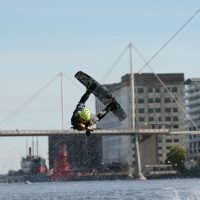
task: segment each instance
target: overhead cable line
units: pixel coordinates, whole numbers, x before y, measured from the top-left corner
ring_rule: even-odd
[[[176,31],[174,35],[168,40],[167,41],[157,52],[153,55],[149,61],[145,63],[145,65],[137,72],[140,73],[155,57],[171,42],[171,40],[187,25],[200,11],[200,9],[198,9],[183,25],[177,30],[179,31]]]
[[[5,119],[0,122],[0,126],[6,127],[5,126],[13,119],[14,119],[15,116],[22,111],[27,104],[28,104],[34,99],[44,90],[56,79],[60,76],[60,73],[57,75],[46,84],[37,92],[26,101],[15,110],[8,115]]]

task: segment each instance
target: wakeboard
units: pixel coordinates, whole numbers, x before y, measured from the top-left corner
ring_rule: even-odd
[[[93,84],[96,86],[94,90],[92,92],[96,97],[101,102],[106,106],[112,101],[114,101],[115,106],[113,107],[115,108],[110,111],[121,121],[122,121],[128,117],[121,106],[112,95],[104,86],[99,83],[93,78],[87,74],[81,71],[79,71],[75,74],[75,78],[78,80],[87,88],[92,84]]]

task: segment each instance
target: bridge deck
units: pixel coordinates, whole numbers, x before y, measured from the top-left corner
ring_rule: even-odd
[[[41,136],[60,135],[76,135],[85,134],[85,132],[83,131],[76,131],[71,129],[65,130],[58,130],[60,129],[54,130],[20,130],[16,129],[18,130],[0,130],[0,137],[3,136]],[[121,136],[126,135],[132,135],[137,133],[144,134],[168,134],[171,132],[167,129],[141,129],[133,131],[134,130],[99,130],[95,130],[95,131],[91,133],[94,135],[102,135],[106,136],[115,135]]]
[[[133,135],[137,133],[142,134],[147,134],[155,135],[165,134],[163,135],[170,134],[194,134],[199,135],[200,133],[200,131],[171,131],[168,129],[139,129],[134,131],[132,130],[103,130],[99,129],[92,132],[92,135],[115,136],[123,136]],[[20,130],[16,129],[18,130],[0,130],[0,137],[2,136],[6,137],[7,136],[42,136],[61,135],[83,135],[86,133],[83,131],[76,131],[71,129],[63,130],[58,129],[52,130]]]

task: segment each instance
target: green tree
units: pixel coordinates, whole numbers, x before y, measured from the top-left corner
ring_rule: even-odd
[[[12,176],[17,172],[15,170],[11,169],[8,171],[8,175],[11,176]]]
[[[184,173],[185,168],[184,164],[186,157],[186,152],[185,148],[182,147],[177,145],[170,149],[170,151],[167,155],[167,158],[165,162],[168,164],[169,163],[171,163],[173,168],[176,170],[177,170],[182,173],[183,171]]]

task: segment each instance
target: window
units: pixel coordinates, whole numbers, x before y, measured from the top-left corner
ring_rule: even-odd
[[[144,89],[142,88],[138,88],[138,93],[143,93],[144,91]]]
[[[176,96],[174,100],[173,98],[172,101],[174,103],[176,103],[176,102],[178,99]]]
[[[178,91],[177,87],[172,87],[172,92],[177,92]]]
[[[198,146],[200,149],[200,142],[198,142]]]
[[[148,88],[148,92],[151,93],[153,92],[153,88]]]
[[[165,112],[168,113],[172,112],[171,111],[171,108],[165,108]]]
[[[155,98],[155,102],[158,103],[160,103],[161,102],[160,98]]]
[[[148,98],[148,103],[153,103],[154,102],[152,98],[150,98],[149,100]]]
[[[171,117],[167,116],[166,118],[165,116],[165,121],[171,121]]]
[[[155,88],[155,92],[158,93],[160,92],[160,88]]]
[[[175,129],[179,128],[179,125],[174,125],[173,128],[175,128]]]
[[[173,110],[173,112],[178,112],[178,108],[174,107]]]
[[[149,122],[155,121],[154,120],[154,118],[153,117],[149,117]]]
[[[161,109],[159,108],[155,108],[155,112],[158,113],[162,112],[161,111]]]
[[[140,98],[138,99],[138,103],[144,103],[144,99]]]
[[[154,109],[153,108],[149,108],[148,111],[149,113],[153,113],[154,111]]]
[[[174,121],[178,121],[178,116],[174,116],[173,119]]]
[[[179,141],[179,139],[174,139],[174,142],[178,143]]]
[[[143,108],[139,108],[141,109],[138,109],[139,114],[140,113],[144,113],[144,109]]]
[[[170,139],[166,139],[166,140],[167,143],[171,143],[173,141]]]
[[[144,117],[139,117],[139,122],[144,122]]]
[[[165,103],[170,103],[171,101],[171,99],[167,97],[166,99],[165,97]]]

